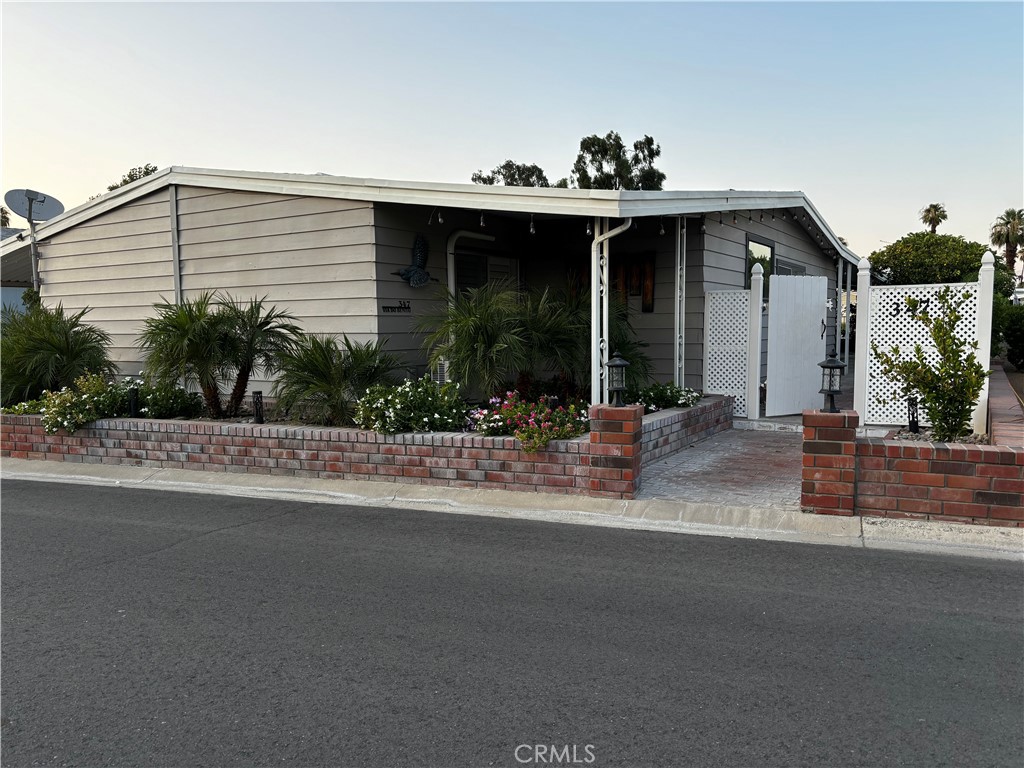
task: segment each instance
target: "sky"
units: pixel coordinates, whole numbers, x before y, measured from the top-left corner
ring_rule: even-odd
[[[938,230],[987,243],[992,222],[1007,208],[1024,208],[1024,3],[773,3],[540,3],[4,3],[0,7],[1,191],[28,187],[55,196],[69,209],[104,191],[131,167],[151,164],[459,183],[508,159],[540,165],[552,180],[568,175],[583,136],[617,131],[628,144],[648,133],[661,145],[666,190],[801,190],[858,255],[864,256],[921,227],[919,211],[931,202],[944,203],[950,218]]]

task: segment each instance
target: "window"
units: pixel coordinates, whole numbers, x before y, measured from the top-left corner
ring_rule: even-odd
[[[785,261],[781,259],[777,259],[775,265],[775,270],[774,274],[779,275],[794,275],[801,276],[806,275],[806,268],[802,265]]]
[[[774,242],[753,237],[748,235],[747,242],[747,254],[744,285],[745,288],[750,288],[750,272],[755,263],[760,263],[763,269],[767,288],[767,277],[772,274],[775,267],[774,258]]]
[[[518,259],[503,254],[483,247],[471,246],[457,248],[454,261],[455,271],[455,289],[458,294],[467,289],[482,287],[486,282],[502,279],[519,280]]]

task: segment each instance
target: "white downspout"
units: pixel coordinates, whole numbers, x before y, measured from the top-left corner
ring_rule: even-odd
[[[609,333],[608,300],[608,262],[607,241],[630,228],[633,218],[625,218],[623,224],[607,232],[602,231],[608,226],[607,219],[596,219],[595,235],[592,243],[591,266],[591,405],[607,402],[606,381],[604,375],[604,367]]]

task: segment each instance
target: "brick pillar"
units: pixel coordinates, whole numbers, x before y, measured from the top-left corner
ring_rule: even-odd
[[[855,445],[856,429],[859,425],[859,413],[849,410],[838,413],[826,413],[806,409],[803,413],[803,459],[801,505],[804,510],[812,513],[850,516],[854,514],[856,462]]]
[[[607,405],[595,405],[590,408],[591,427],[590,464],[590,496],[632,499],[640,486],[642,427],[643,407],[638,405],[619,407]]]

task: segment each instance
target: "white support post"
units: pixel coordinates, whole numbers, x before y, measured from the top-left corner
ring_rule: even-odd
[[[844,260],[844,276],[843,317],[845,317],[844,342],[843,346],[844,352],[844,364],[849,368],[850,356],[850,343],[851,321],[852,317],[851,312],[851,273],[852,271],[850,263]]]
[[[870,322],[870,261],[866,258],[862,258],[858,265],[857,287],[858,299],[856,318],[857,334],[857,347],[855,361],[854,409],[859,415],[864,424],[867,416],[867,391],[871,333]]]
[[[763,283],[764,285],[763,268],[756,262],[751,269],[751,286],[749,294],[746,399],[747,419],[760,419],[760,386],[761,352],[762,309],[764,298]]]
[[[676,217],[675,233],[676,237],[675,254],[675,290],[674,323],[674,383],[678,386],[684,386],[685,380],[685,348],[684,344],[685,326],[685,254],[686,242],[685,219],[681,217]]]
[[[600,346],[600,373],[602,382],[601,403],[609,403],[608,379],[606,365],[611,356],[616,350],[610,349],[610,297],[611,289],[609,276],[610,254],[610,239],[605,239],[602,245],[602,254],[600,263],[601,271],[602,332]],[[608,233],[610,223],[607,217],[604,221],[603,231]]]
[[[992,309],[994,286],[994,266],[995,260],[991,252],[986,252],[982,258],[982,265],[980,270],[977,297],[977,327],[978,341],[977,360],[987,372],[990,366],[992,315]],[[986,377],[972,417],[973,431],[978,434],[985,434],[987,430],[989,389],[989,381]]]
[[[594,217],[594,239],[592,248],[590,289],[591,299],[591,403],[595,405],[602,402],[602,369],[603,361],[601,351],[601,272],[600,263],[601,259],[602,218]]]

